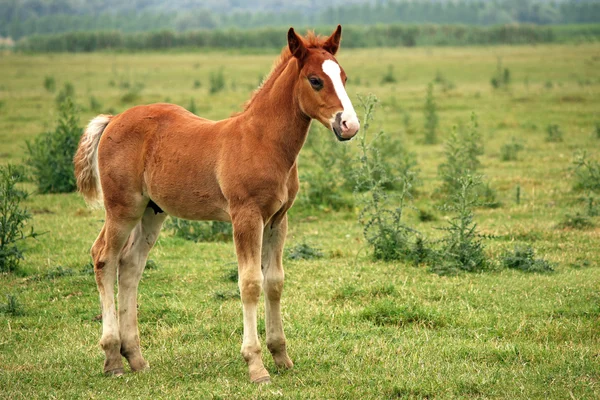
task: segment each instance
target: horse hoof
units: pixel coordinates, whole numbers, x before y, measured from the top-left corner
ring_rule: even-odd
[[[252,382],[256,384],[263,384],[270,383],[270,377],[268,374],[254,379],[252,379]]]
[[[118,368],[108,371],[106,371],[104,372],[105,376],[119,377],[123,375],[124,373],[124,369],[122,368]]]

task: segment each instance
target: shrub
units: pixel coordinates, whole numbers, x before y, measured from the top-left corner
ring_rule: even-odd
[[[196,115],[197,115],[197,109],[194,98],[193,97],[190,99],[190,103],[187,109],[192,113]]]
[[[547,134],[546,138],[546,142],[562,142],[563,140],[563,133],[559,125],[555,124],[551,124],[547,126],[546,130]]]
[[[424,108],[424,118],[425,116],[424,130],[425,134],[424,139],[424,143],[429,144],[433,144],[437,143],[437,131],[439,120],[437,113],[437,106],[436,106],[433,88],[433,84],[429,83],[427,88],[427,92],[426,97]]]
[[[600,162],[589,158],[585,151],[581,151],[574,154],[573,169],[575,182],[574,183],[574,189],[580,191],[585,190],[595,192],[600,191]]]
[[[499,57],[497,61],[497,65],[496,70],[493,76],[490,81],[491,84],[494,89],[507,88],[510,83],[510,70],[507,68],[503,68],[502,63],[502,59]]]
[[[23,180],[24,173],[23,168],[19,168],[9,164],[5,166],[0,167],[0,272],[11,272],[16,270],[21,259],[23,259],[23,250],[18,246],[18,242],[30,237],[36,237],[32,227],[29,233],[25,233],[24,230],[31,217],[30,213],[21,207],[21,202],[27,199],[28,193],[18,188],[16,184]]]
[[[525,272],[538,272],[542,273],[547,272],[553,272],[554,270],[550,262],[547,261],[542,258],[535,258],[535,252],[533,248],[527,245],[523,246],[516,245],[513,251],[506,251],[501,257],[501,265],[507,268],[516,269]]]
[[[514,161],[518,159],[518,153],[525,147],[513,137],[509,143],[505,143],[501,148],[500,152],[502,161]]]
[[[224,75],[222,69],[219,69],[219,70],[211,72],[209,78],[209,89],[211,94],[214,94],[224,90],[225,86],[225,80]]]
[[[53,93],[56,89],[56,82],[54,77],[52,76],[46,76],[44,80],[44,86],[47,91],[51,93]]]
[[[377,100],[373,95],[366,98],[360,98],[364,111],[362,135],[360,135],[358,143],[359,153],[358,168],[356,172],[356,181],[357,195],[360,189],[365,191],[361,198],[362,206],[359,215],[359,221],[363,226],[363,235],[373,250],[373,258],[386,261],[397,260],[412,260],[412,252],[416,238],[416,231],[406,225],[402,219],[405,205],[409,198],[414,175],[410,168],[403,175],[396,178],[400,181],[400,190],[391,199],[384,189],[393,179],[387,175],[386,170],[381,164],[373,161],[380,159],[378,148],[367,143],[367,138]]]
[[[231,223],[219,221],[192,221],[171,217],[165,225],[166,229],[172,231],[175,237],[179,237],[188,240],[196,242],[209,242],[226,241],[231,240],[233,231]]]
[[[32,142],[27,142],[27,149],[29,157],[25,163],[31,167],[33,177],[40,193],[63,193],[76,191],[76,183],[74,174],[73,159],[82,131],[78,121],[77,110],[72,100],[68,97],[59,106],[59,116],[55,130],[38,135]]]
[[[447,233],[441,241],[442,247],[437,253],[435,262],[431,268],[432,272],[442,275],[454,274],[460,271],[477,272],[488,270],[492,265],[485,254],[482,239],[485,237],[477,232],[477,225],[474,221],[473,209],[481,204],[478,198],[478,188],[481,184],[480,177],[466,174],[457,180],[461,189],[451,195],[449,201],[442,208],[456,214],[448,222],[450,226],[439,228]]]
[[[132,86],[130,86],[128,82],[127,84],[124,88],[128,89],[121,97],[121,102],[124,103],[133,103],[137,101],[139,99],[141,91],[144,89],[144,84],[140,83],[136,83]]]
[[[382,77],[381,84],[396,83],[396,78],[394,74],[393,67],[394,66],[390,64],[388,67],[387,73]]]
[[[201,81],[199,80],[194,80],[193,87],[195,89],[197,89],[201,87],[202,85],[201,86]]]
[[[566,229],[585,230],[593,228],[595,225],[590,219],[589,217],[579,212],[574,213],[576,214],[566,214],[561,222],[556,225],[557,229]]]
[[[306,260],[322,258],[323,256],[321,249],[312,246],[306,242],[302,242],[290,248],[286,248],[286,255],[288,259],[293,260]]]
[[[75,97],[75,89],[72,83],[66,81],[63,87],[59,92],[56,97],[56,103],[59,108],[61,107],[62,103],[66,101],[67,99],[71,99],[72,102]]]
[[[23,307],[16,296],[12,294],[7,294],[7,304],[0,304],[0,313],[6,314],[12,316],[19,316],[24,315]]]

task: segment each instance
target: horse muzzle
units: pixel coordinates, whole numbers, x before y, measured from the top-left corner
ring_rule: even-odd
[[[336,114],[334,122],[332,124],[332,129],[339,141],[345,141],[349,140],[356,135],[360,127],[360,123],[356,115],[348,115],[344,112],[340,112]]]

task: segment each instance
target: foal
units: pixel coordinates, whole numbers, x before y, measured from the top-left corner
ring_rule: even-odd
[[[106,214],[105,223],[91,250],[102,309],[103,328],[100,343],[106,355],[104,370],[106,374],[119,375],[123,373],[123,355],[134,372],[149,367],[141,353],[137,317],[137,290],[147,257],[167,215],[193,220],[232,221],[239,274],[239,285],[243,310],[243,342],[240,350],[248,366],[251,382],[265,382],[271,379],[263,364],[257,330],[257,305],[261,291],[265,294],[266,322],[266,343],[278,367],[291,368],[293,364],[287,353],[280,308],[284,277],[282,254],[287,228],[287,213],[298,191],[297,157],[305,141],[311,120],[315,119],[333,131],[340,142],[352,138],[359,130],[359,121],[345,90],[346,75],[334,57],[340,45],[341,29],[339,25],[331,37],[323,38],[310,34],[304,39],[289,28],[288,43],[266,81],[254,94],[243,111],[226,120],[212,121],[200,118],[178,106],[170,104],[156,104],[134,107],[116,116],[100,115],[91,121],[81,139],[74,159],[78,188],[88,203],[103,203]],[[115,307],[114,288],[118,273],[118,315]]]

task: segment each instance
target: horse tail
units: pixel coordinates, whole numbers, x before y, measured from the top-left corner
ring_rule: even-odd
[[[99,115],[91,120],[81,138],[74,158],[75,176],[76,178],[78,191],[82,194],[87,204],[93,208],[98,208],[102,206],[103,200],[102,190],[99,177],[98,154],[98,147],[101,136],[107,126],[113,117],[112,115]]]

